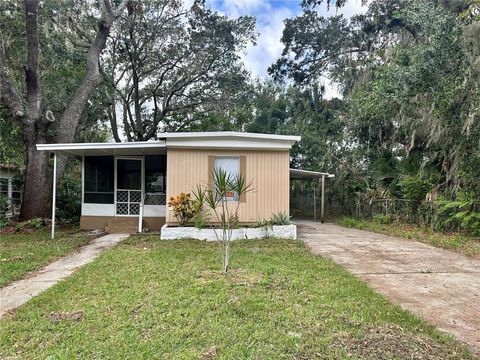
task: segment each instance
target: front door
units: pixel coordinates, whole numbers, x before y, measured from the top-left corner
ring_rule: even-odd
[[[116,215],[125,216],[139,216],[143,190],[143,158],[139,157],[116,157],[116,182],[115,201]]]

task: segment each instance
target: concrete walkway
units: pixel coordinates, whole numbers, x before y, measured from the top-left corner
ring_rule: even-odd
[[[392,301],[413,312],[438,328],[454,335],[459,339],[470,345],[474,352],[480,355],[480,261],[468,258],[457,253],[417,242],[334,225],[309,222],[299,222],[298,230],[299,238],[304,241],[313,253],[330,258],[367,283],[370,287],[383,294]]]
[[[74,252],[53,262],[24,279],[16,281],[0,289],[0,318],[7,312],[18,307],[43,291],[54,285],[59,281],[69,276],[77,269],[93,260],[101,253],[105,250],[111,248],[115,245],[129,236],[128,234],[109,234],[96,239],[83,246]]]

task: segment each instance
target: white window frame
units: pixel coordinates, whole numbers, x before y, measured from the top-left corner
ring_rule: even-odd
[[[217,160],[220,159],[234,159],[238,161],[238,170],[235,176],[240,176],[241,174],[241,163],[240,156],[224,155],[215,155],[214,160],[215,158],[214,165],[214,169],[216,172],[219,167],[217,165]],[[229,202],[237,202],[241,199],[239,199],[239,194],[235,193],[231,196],[225,197],[225,200]],[[227,172],[227,176],[231,174]]]

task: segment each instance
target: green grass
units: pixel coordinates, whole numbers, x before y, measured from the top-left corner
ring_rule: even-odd
[[[71,236],[67,235],[73,230],[60,230],[55,240],[50,239],[50,229],[45,229],[41,230],[32,230],[32,233],[24,233],[0,234],[0,287],[1,287],[15,280],[22,278],[29,272],[37,270],[55,259],[64,255],[70,252],[74,249],[88,242],[89,238],[87,236],[78,234]]]
[[[478,238],[457,233],[444,233],[436,232],[429,228],[402,223],[395,222],[388,224],[383,224],[377,221],[371,220],[357,219],[347,217],[336,220],[337,224],[348,227],[366,230],[384,234],[407,238],[413,240],[429,244],[434,246],[456,251],[465,255],[478,259],[480,259],[480,239]]]
[[[300,242],[273,240],[235,242],[232,249],[232,268],[226,277],[220,275],[221,261],[218,244],[195,241],[159,241],[157,236],[132,236],[114,249],[108,251],[64,281],[37,297],[0,321],[0,358],[17,357],[27,359],[299,359],[385,358],[474,359],[465,347],[397,306],[393,305],[330,260],[311,255]]]

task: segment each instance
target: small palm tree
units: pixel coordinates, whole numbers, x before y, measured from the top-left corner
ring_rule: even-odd
[[[217,169],[211,173],[211,185],[205,187],[197,186],[196,190],[192,192],[195,199],[201,208],[207,208],[214,216],[213,221],[209,221],[210,227],[214,229],[217,239],[222,245],[223,264],[222,269],[223,274],[227,274],[229,265],[230,255],[230,243],[233,231],[238,222],[238,214],[240,201],[240,197],[248,192],[253,190],[252,186],[252,182],[247,183],[245,179],[240,175],[232,175],[221,169]],[[215,225],[219,225],[222,236],[218,235]]]

